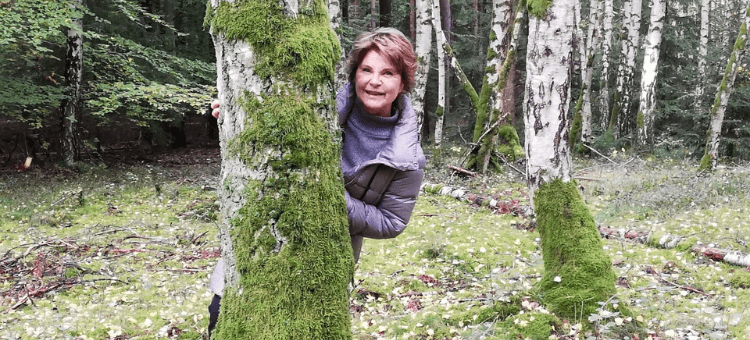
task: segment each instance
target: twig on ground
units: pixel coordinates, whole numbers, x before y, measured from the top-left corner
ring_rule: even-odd
[[[581,144],[585,146],[585,147],[591,150],[595,153],[609,161],[616,165],[620,165],[618,163],[607,157],[602,154],[596,150],[589,146],[584,143]]]
[[[448,168],[456,172],[470,176],[474,177],[478,175],[476,172],[474,172],[455,166],[451,165],[447,165]]]

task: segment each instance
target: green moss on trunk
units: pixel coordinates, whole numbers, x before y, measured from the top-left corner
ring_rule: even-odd
[[[607,301],[616,291],[615,286],[616,276],[611,267],[611,259],[602,249],[602,242],[593,218],[584,203],[578,191],[576,182],[563,182],[560,178],[541,185],[534,195],[534,201],[538,227],[541,237],[545,271],[540,286],[544,301],[554,313],[560,316],[571,319],[575,317],[574,312],[585,316],[595,312],[599,301]]]
[[[214,339],[352,339],[347,286],[354,273],[343,184],[340,171],[340,154],[334,132],[329,131],[322,110],[332,110],[335,104],[332,97],[321,100],[315,91],[322,85],[332,84],[340,51],[338,40],[330,28],[325,2],[317,0],[302,4],[296,18],[288,18],[276,0],[237,0],[233,3],[221,2],[215,10],[209,6],[206,20],[214,34],[223,33],[227,40],[244,40],[252,46],[255,60],[254,72],[260,77],[281,80],[266,94],[245,93],[239,104],[248,115],[244,130],[234,139],[227,141],[227,156],[240,158],[250,169],[267,175],[259,180],[248,180],[242,190],[246,202],[230,222],[229,234],[232,241],[239,281],[236,287],[226,287]]]
[[[244,40],[252,46],[257,59],[255,71],[261,78],[282,75],[290,77],[294,81],[302,84],[315,83],[322,83],[335,76],[335,66],[339,59],[340,46],[334,32],[330,29],[326,6],[323,1],[310,2],[308,6],[301,8],[299,19],[288,19],[277,1],[269,0],[250,1],[246,0],[239,0],[234,3],[221,2],[215,12],[209,7],[205,22],[211,25],[213,34],[222,32],[228,40]]]
[[[289,95],[268,95],[259,100],[249,93],[242,106],[249,115],[248,126],[229,146],[229,151],[250,165],[266,156],[266,162],[258,165],[270,174],[262,181],[250,181],[247,185],[248,202],[231,222],[230,230],[241,280],[237,289],[228,288],[222,301],[221,318],[216,331],[216,339],[351,339],[347,286],[354,272],[343,191],[338,165],[340,157],[337,148],[322,119],[316,112],[320,104],[315,99]],[[287,89],[279,88],[283,94]],[[270,149],[276,152],[263,152]]]
[[[548,9],[552,4],[552,0],[527,0],[527,8],[529,13],[534,16],[538,18],[542,18],[546,14]]]

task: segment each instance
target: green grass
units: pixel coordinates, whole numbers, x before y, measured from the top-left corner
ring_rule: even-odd
[[[40,172],[6,175],[0,182],[0,255],[22,256],[31,245],[39,245],[20,260],[24,275],[11,277],[0,271],[0,339],[110,339],[121,334],[133,339],[158,339],[180,330],[179,339],[200,339],[208,323],[207,307],[212,295],[206,288],[218,248],[218,209],[214,203],[218,184],[218,167],[176,168],[141,167],[117,169],[92,168],[81,174],[46,176]],[[750,339],[750,271],[705,259],[683,248],[669,249],[617,240],[604,240],[604,250],[613,259],[615,273],[622,281],[610,303],[626,304],[632,315],[608,316],[585,328],[589,314],[561,321],[537,303],[541,300],[536,286],[544,271],[538,233],[515,229],[514,224],[529,223],[525,218],[496,214],[486,207],[474,207],[452,198],[426,193],[420,196],[408,227],[397,239],[365,241],[350,300],[354,339],[515,339],[519,337],[546,339],[553,326],[559,336],[574,333],[583,338],[599,330],[602,339],[619,339],[640,331],[664,338],[692,332],[701,339],[721,335],[728,339]],[[586,202],[598,225],[615,228],[652,230],[656,234],[677,234],[702,244],[748,252],[750,173],[747,167],[726,168],[696,177],[696,167],[690,164],[634,160],[624,166],[586,161],[577,174],[583,181]],[[442,182],[528,204],[523,183],[512,177],[513,171],[487,179],[459,179],[432,167],[427,174],[429,182]],[[78,282],[40,296],[14,310],[8,309],[18,301],[11,293],[23,287],[50,283],[57,279],[74,279]],[[39,278],[30,272],[40,261],[57,270]],[[83,201],[68,194],[82,188]],[[78,267],[65,266],[61,263],[76,263]],[[628,158],[614,158],[624,164]]]

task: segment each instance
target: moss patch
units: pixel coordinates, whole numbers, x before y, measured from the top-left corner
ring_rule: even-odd
[[[280,74],[286,74],[299,83],[319,83],[331,80],[335,73],[335,65],[339,58],[340,46],[334,33],[328,25],[328,20],[325,4],[321,1],[310,2],[308,7],[300,8],[300,16],[296,19],[290,19],[285,16],[277,1],[265,0],[257,1],[239,0],[234,3],[221,2],[214,12],[210,6],[205,20],[211,26],[214,33],[222,32],[227,39],[244,40],[252,46],[257,58],[257,63],[254,71],[261,77],[268,77]]]
[[[573,318],[576,310],[580,315],[583,304],[583,315],[591,314],[597,309],[599,301],[607,301],[611,295],[615,293],[615,283],[616,277],[611,266],[611,259],[602,249],[602,242],[595,223],[580,195],[575,181],[564,183],[560,178],[551,182],[542,184],[534,195],[535,208],[541,241],[545,271],[540,286],[545,303],[560,316]]]
[[[248,127],[229,145],[230,151],[251,165],[260,158],[266,159],[265,171],[270,174],[262,181],[250,181],[247,204],[241,208],[232,223],[231,233],[241,280],[237,289],[228,289],[222,302],[222,314],[216,333],[218,339],[250,338],[255,339],[287,339],[291,338],[314,339],[351,339],[346,288],[352,277],[353,269],[342,182],[338,168],[340,153],[318,112],[320,104],[314,99],[291,94],[267,95],[258,100],[248,93],[242,104],[248,115]],[[279,88],[277,93],[288,93],[289,89]]]
[[[536,18],[541,18],[545,16],[549,7],[553,4],[551,0],[527,0],[526,4],[528,11],[531,15],[538,17]]]

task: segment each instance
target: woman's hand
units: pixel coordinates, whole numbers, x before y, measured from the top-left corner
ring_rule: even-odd
[[[211,108],[213,109],[212,114],[213,117],[217,119],[219,118],[220,112],[220,108],[219,110],[220,104],[218,99],[215,99],[211,104]]]

